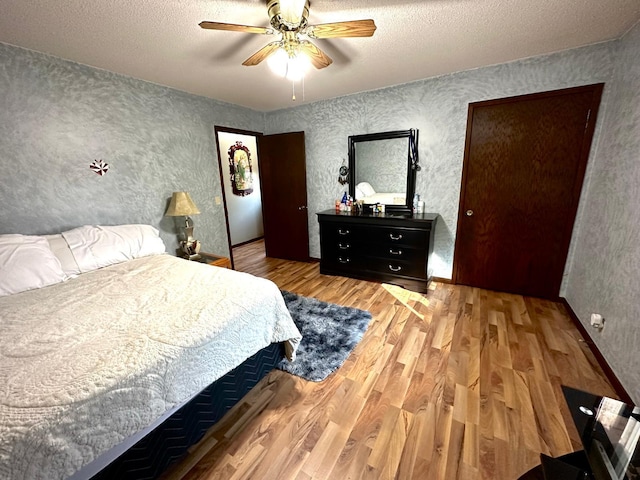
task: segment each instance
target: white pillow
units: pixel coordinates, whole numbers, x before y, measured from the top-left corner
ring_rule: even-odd
[[[29,236],[14,234],[0,235],[0,296],[10,295],[24,291],[43,287],[64,281],[67,278],[61,267],[60,262],[51,250],[46,239],[40,236]]]
[[[65,274],[70,277],[76,276],[81,273],[80,269],[64,237],[60,234],[56,234],[52,235],[43,235],[47,240],[52,251],[58,259]]]
[[[157,229],[149,225],[90,226],[86,225],[61,233],[67,242],[81,272],[87,272],[110,265],[145,256],[166,253],[166,248]]]
[[[376,193],[372,186],[367,182],[360,182],[356,187],[356,189],[358,189],[362,192],[363,196],[364,197],[368,197],[373,195]]]

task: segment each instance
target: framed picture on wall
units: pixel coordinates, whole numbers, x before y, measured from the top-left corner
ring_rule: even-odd
[[[241,141],[236,141],[228,150],[228,158],[231,184],[233,194],[239,196],[249,196],[253,191],[253,170],[251,157],[251,153],[248,147],[244,146]]]

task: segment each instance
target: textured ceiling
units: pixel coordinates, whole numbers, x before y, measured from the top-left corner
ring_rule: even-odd
[[[309,24],[373,18],[378,28],[373,37],[314,40],[335,62],[327,69],[308,73],[304,87],[304,100],[298,85],[296,102],[291,101],[291,83],[273,75],[265,63],[254,67],[242,67],[243,60],[276,37],[200,29],[198,23],[204,20],[263,26],[269,26],[264,0],[0,0],[0,42],[20,46],[181,90],[264,111],[272,110],[412,81],[424,78],[561,50],[618,38],[640,19],[640,0],[428,0],[416,2],[397,0],[311,0]]]

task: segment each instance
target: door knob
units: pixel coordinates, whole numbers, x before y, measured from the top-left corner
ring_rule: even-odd
[[[474,213],[473,210],[470,209],[465,212],[468,217],[473,216]]]

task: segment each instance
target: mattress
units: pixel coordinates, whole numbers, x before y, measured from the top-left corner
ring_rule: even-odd
[[[215,423],[219,420],[235,405],[265,376],[278,365],[283,358],[282,344],[272,344],[258,352],[233,370],[221,377],[182,407],[169,418],[125,452],[95,476],[85,468],[79,472],[77,478],[96,480],[152,480],[158,478],[168,466],[184,457],[190,447],[199,441]]]
[[[68,281],[40,289],[0,298],[0,479],[66,478],[100,455],[147,426],[177,405],[183,404],[217,379],[270,343],[285,342],[288,357],[293,358],[301,336],[291,319],[278,288],[270,281],[242,273],[163,255],[157,255],[133,260],[87,273]]]

